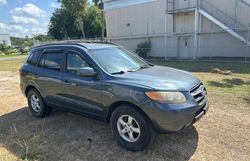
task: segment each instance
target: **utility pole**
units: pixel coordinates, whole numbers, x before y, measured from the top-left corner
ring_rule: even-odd
[[[105,21],[104,16],[104,4],[103,0],[101,0],[101,1],[99,5],[100,10],[101,8],[102,18],[102,38],[101,38],[103,42],[105,37],[104,32],[105,32],[104,29],[105,23],[104,19]]]

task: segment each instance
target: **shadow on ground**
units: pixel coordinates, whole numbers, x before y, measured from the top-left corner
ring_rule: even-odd
[[[250,95],[247,97],[243,98],[243,99],[246,103],[250,104]]]
[[[219,87],[224,88],[232,88],[238,86],[246,85],[250,85],[250,81],[248,82],[245,81],[241,79],[237,78],[232,78],[234,79],[224,79],[221,81],[220,82],[216,81],[208,81],[208,84],[211,86]]]
[[[176,134],[160,135],[157,137],[154,144],[144,151],[135,153],[127,151],[118,146],[111,134],[109,124],[95,120],[72,114],[60,111],[53,111],[51,115],[44,119],[33,118],[26,107],[19,110],[0,116],[0,145],[4,146],[6,149],[20,158],[32,160],[97,160],[169,160],[188,160],[194,153],[197,147],[198,141],[198,134],[194,126],[182,132]]]

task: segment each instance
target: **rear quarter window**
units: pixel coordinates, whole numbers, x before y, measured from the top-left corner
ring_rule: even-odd
[[[31,52],[28,58],[27,63],[28,64],[32,65],[36,65],[38,61],[40,55],[39,52],[35,51],[37,52]]]

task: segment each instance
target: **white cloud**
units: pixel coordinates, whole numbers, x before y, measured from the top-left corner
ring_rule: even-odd
[[[10,28],[8,30],[11,32],[26,33],[28,33],[29,30],[28,29],[23,27],[19,25],[10,25]]]
[[[0,27],[1,33],[7,33],[11,35],[12,36],[24,37],[29,34],[29,29],[26,28],[20,25],[14,25],[10,24],[0,23]]]
[[[47,31],[47,29],[45,28],[35,27],[31,29],[32,34],[45,34]]]
[[[18,7],[11,10],[10,9],[10,14],[15,15],[26,15],[36,17],[44,17],[46,16],[46,12],[35,5],[33,4],[27,4],[22,7]]]
[[[0,21],[0,33],[7,33],[11,35],[11,36],[22,37],[28,36],[30,37],[36,34],[46,34],[47,32],[47,27],[44,27],[40,25],[32,25],[32,26],[12,24],[10,23],[11,24],[1,23]]]
[[[0,0],[0,6],[2,6],[6,4],[8,2],[5,0]]]
[[[46,22],[41,25],[44,27],[48,27],[48,24],[50,23]]]
[[[17,7],[9,11],[10,15],[11,13],[9,22],[5,23],[4,23],[0,21],[0,33],[7,33],[13,36],[23,37],[28,36],[30,37],[35,34],[46,34],[48,30],[48,26],[49,18],[47,13],[43,10],[33,4],[29,3],[21,7]],[[31,0],[34,1],[36,0]]]
[[[0,23],[0,30],[3,30],[7,28],[7,25],[3,23]]]
[[[38,24],[38,21],[36,19],[20,16],[12,16],[11,22],[9,23],[14,24]]]
[[[53,1],[49,4],[50,7],[55,8],[60,8],[61,5],[60,4]]]

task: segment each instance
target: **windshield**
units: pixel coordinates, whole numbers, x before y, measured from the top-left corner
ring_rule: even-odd
[[[90,50],[91,55],[98,63],[101,67],[109,73],[112,74],[122,74],[126,72],[130,72],[138,70],[144,68],[149,67],[151,66],[136,55],[122,48],[110,47],[112,48],[96,49]]]

